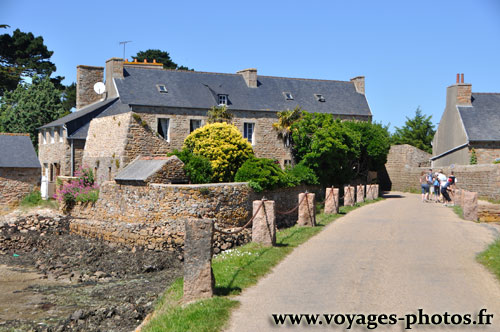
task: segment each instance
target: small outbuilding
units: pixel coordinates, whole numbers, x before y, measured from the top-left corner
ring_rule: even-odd
[[[115,180],[118,184],[137,185],[146,185],[150,183],[173,184],[188,183],[187,177],[183,169],[184,164],[177,156],[163,157],[147,157],[139,156],[116,175]]]
[[[28,194],[40,185],[40,164],[36,153],[30,138],[29,134],[0,133],[0,208],[16,205],[24,196]]]

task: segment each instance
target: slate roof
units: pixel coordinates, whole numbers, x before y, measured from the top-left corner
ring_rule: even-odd
[[[0,167],[32,168],[39,168],[41,167],[36,153],[31,141],[29,135],[19,134],[12,134],[0,133]]]
[[[459,113],[462,119],[469,141],[500,141],[500,93],[472,93],[472,107],[466,107],[458,106]]]
[[[66,125],[68,133],[68,137],[72,138],[71,137],[74,133],[87,124],[94,118],[106,109],[108,106],[113,104],[119,98],[111,98],[106,100],[97,102],[89,105],[77,111],[71,113],[63,117],[45,125],[37,129],[51,128],[52,127]],[[84,138],[86,138],[86,131]],[[88,125],[87,128],[88,131]]]
[[[145,181],[149,177],[154,174],[162,168],[167,162],[169,158],[155,159],[147,159],[139,157],[132,162],[123,169],[115,176],[115,180],[128,181]]]
[[[122,104],[208,109],[218,103],[217,94],[228,94],[229,109],[240,110],[262,110],[277,111],[295,108],[297,105],[310,112],[372,116],[365,95],[356,92],[353,82],[338,81],[257,76],[258,88],[248,88],[241,74],[229,74],[166,70],[155,70],[125,67],[123,79],[115,79]],[[156,84],[164,84],[169,92],[161,94],[157,89]],[[283,92],[290,92],[293,96],[294,100],[286,100]],[[325,102],[319,102],[314,94],[321,94],[325,98]]]

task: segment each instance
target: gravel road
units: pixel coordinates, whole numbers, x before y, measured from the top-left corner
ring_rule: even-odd
[[[494,314],[492,326],[471,325],[467,326],[413,326],[413,331],[500,331],[500,282],[487,270],[475,260],[475,256],[499,235],[498,225],[476,223],[459,219],[451,209],[438,204],[421,202],[419,195],[403,193],[392,193],[387,200],[355,210],[327,227],[324,231],[297,249],[255,286],[243,292],[238,298],[242,305],[233,312],[228,332],[284,330],[288,331],[317,330],[343,330],[348,326],[330,326],[323,320],[321,325],[298,324],[277,327],[271,314],[396,314],[402,317],[407,314],[415,314],[420,307],[426,314],[474,314],[473,319],[482,307],[487,309],[487,314]],[[376,330],[389,331],[403,331],[405,321],[392,325],[379,326]],[[353,326],[351,330],[367,330],[366,326]]]

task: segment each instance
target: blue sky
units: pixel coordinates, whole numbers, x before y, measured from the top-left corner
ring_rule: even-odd
[[[406,116],[412,117],[418,106],[437,123],[444,109],[446,88],[455,82],[456,73],[464,73],[474,92],[500,92],[500,0],[392,1],[340,1],[336,0],[326,1],[160,1],[156,2],[122,1],[54,1],[0,0],[0,24],[9,24],[12,28],[0,31],[9,34],[16,28],[42,36],[48,48],[54,52],[52,60],[57,66],[56,75],[66,76],[65,84],[76,81],[76,65],[104,66],[106,58],[123,57],[123,47],[119,45],[120,41],[131,40],[126,49],[126,59],[145,49],[159,49],[168,51],[175,62],[202,71],[235,73],[239,69],[255,67],[261,75],[344,80],[360,75],[366,76],[366,93],[375,121],[402,127]]]

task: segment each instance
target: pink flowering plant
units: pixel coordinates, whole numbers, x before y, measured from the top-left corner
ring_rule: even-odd
[[[99,188],[95,181],[93,171],[89,168],[80,168],[75,172],[75,176],[79,178],[64,184],[55,197],[58,201],[63,202],[67,205],[70,205],[76,202],[93,202],[97,201],[99,194]]]

